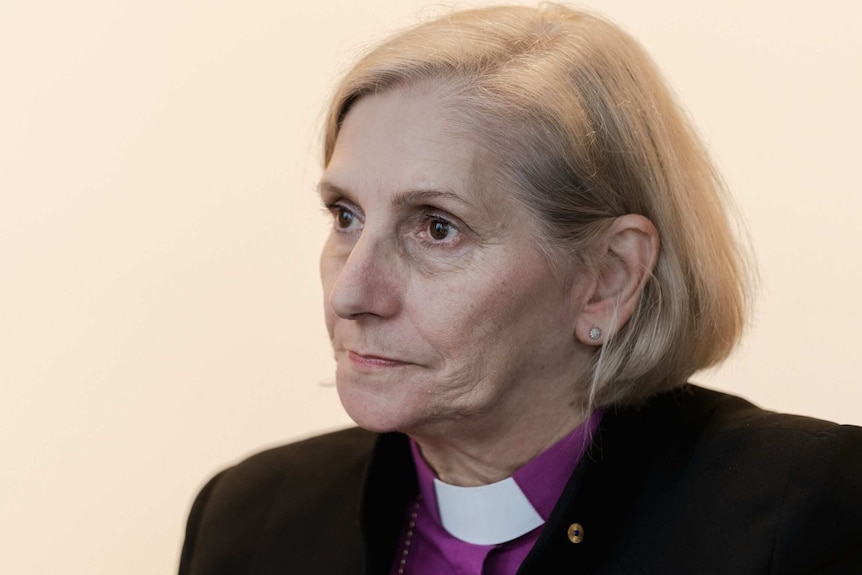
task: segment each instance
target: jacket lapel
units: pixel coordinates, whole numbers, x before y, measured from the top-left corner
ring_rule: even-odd
[[[406,511],[409,503],[418,490],[415,468],[411,457],[407,436],[397,433],[381,434],[374,448],[366,474],[364,493],[361,510],[362,533],[366,551],[364,571],[364,575],[384,575],[389,573],[393,559],[397,551],[396,547],[406,518]]]

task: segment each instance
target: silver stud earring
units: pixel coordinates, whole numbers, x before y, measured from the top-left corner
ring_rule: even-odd
[[[601,337],[602,333],[601,329],[597,327],[593,326],[589,331],[588,334],[589,338],[594,341],[598,340]]]

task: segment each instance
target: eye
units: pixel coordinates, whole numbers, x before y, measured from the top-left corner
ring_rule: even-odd
[[[325,206],[333,217],[334,225],[337,231],[353,231],[361,226],[361,222],[354,210],[340,203],[333,203]]]
[[[428,230],[431,237],[436,240],[445,240],[454,228],[447,222],[440,220],[434,220],[430,222]]]
[[[434,242],[454,242],[460,232],[452,223],[438,216],[430,215],[426,219],[426,227],[424,231],[428,238]]]
[[[335,219],[336,225],[340,228],[345,229],[349,228],[354,221],[355,217],[353,213],[346,209],[339,207],[336,211],[335,215]]]

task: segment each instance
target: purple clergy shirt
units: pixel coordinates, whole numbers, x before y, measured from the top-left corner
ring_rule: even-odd
[[[420,454],[417,444],[410,439],[411,451],[417,472],[420,497],[414,497],[403,529],[391,575],[439,575],[443,574],[466,575],[514,575],[539,537],[541,526],[513,540],[498,545],[480,545],[464,542],[449,534],[442,525],[433,483],[435,475]],[[602,415],[597,411],[581,425],[516,471],[512,477],[543,521],[547,520],[575,468],[583,455]],[[406,547],[411,520],[413,533]]]

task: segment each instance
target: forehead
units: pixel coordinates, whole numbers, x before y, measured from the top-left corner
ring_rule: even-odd
[[[405,87],[363,97],[356,102],[345,118],[324,176],[325,181],[340,188],[354,190],[375,190],[379,192],[392,193],[406,190],[429,189],[447,190],[463,196],[465,200],[479,201],[480,182],[486,179],[490,167],[486,154],[466,131],[458,128],[456,117],[449,105],[444,90],[425,87]]]

